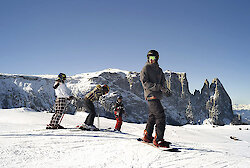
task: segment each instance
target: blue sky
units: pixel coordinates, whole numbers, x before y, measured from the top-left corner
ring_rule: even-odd
[[[211,82],[215,77],[219,78],[232,99],[233,103],[250,104],[250,72],[249,68],[250,60],[250,1],[246,0],[159,0],[152,1],[142,0],[129,0],[125,1],[119,0],[40,0],[0,0],[0,73],[32,74],[56,74],[63,72],[70,75],[101,70],[108,68],[115,68],[140,72],[146,61],[146,53],[151,49],[159,50],[160,56],[159,63],[163,70],[169,70],[179,72],[186,72],[191,92],[195,89],[201,89],[206,78]]]

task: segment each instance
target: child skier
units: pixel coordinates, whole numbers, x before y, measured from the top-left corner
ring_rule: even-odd
[[[81,129],[86,130],[98,130],[98,128],[97,128],[93,125],[95,116],[96,116],[95,108],[93,102],[99,100],[100,97],[108,93],[109,92],[109,88],[108,85],[102,85],[104,86],[98,85],[96,87],[85,96],[83,101],[84,105],[83,105],[87,112],[89,112],[89,114],[84,122],[85,123],[78,127]]]
[[[114,106],[114,112],[117,123],[116,124],[114,131],[119,131],[119,133],[121,128],[122,122],[122,116],[123,114],[127,115],[125,113],[124,106],[122,102],[122,96],[118,96],[116,103]]]
[[[152,141],[155,146],[160,147],[169,147],[169,143],[164,140],[165,122],[165,115],[163,107],[160,101],[160,98],[161,100],[163,92],[166,96],[170,96],[171,94],[170,90],[165,86],[166,84],[165,76],[162,70],[159,66],[158,61],[159,57],[159,53],[155,50],[150,50],[147,55],[147,62],[146,64],[143,68],[140,74],[140,79],[144,90],[144,94],[145,98],[148,102],[149,111],[149,115],[147,123],[146,128],[144,131],[144,134],[143,141],[151,143]],[[156,125],[156,133],[155,138],[151,137],[154,129],[154,125]]]
[[[60,73],[53,87],[55,90],[56,99],[55,102],[55,112],[51,119],[50,124],[47,125],[46,129],[63,129],[64,127],[60,125],[60,123],[63,117],[64,112],[65,112],[67,101],[68,100],[72,99],[73,97],[70,92],[70,91],[65,84],[66,76],[64,73]]]

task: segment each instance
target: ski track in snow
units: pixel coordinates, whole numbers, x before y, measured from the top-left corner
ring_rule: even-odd
[[[76,167],[120,167],[142,168],[153,167],[171,167],[176,168],[191,167],[189,168],[202,167],[208,168],[237,167],[242,168],[249,167],[250,161],[250,131],[245,129],[250,126],[233,126],[215,127],[203,125],[201,126],[195,126],[187,125],[182,127],[166,126],[165,139],[173,143],[172,147],[178,148],[182,152],[166,152],[139,142],[135,139],[142,136],[146,124],[140,124],[124,123],[122,127],[122,131],[129,134],[122,134],[113,132],[91,131],[83,131],[76,129],[54,130],[44,130],[45,126],[49,121],[52,114],[26,111],[25,109],[18,109],[4,110],[0,109],[0,167],[25,167],[36,168],[59,167],[67,168]],[[77,113],[77,115],[65,115],[62,125],[71,128],[83,122],[88,114],[84,113]],[[103,118],[100,118],[101,128],[114,127],[116,121]],[[242,141],[233,141],[229,136],[237,136]],[[244,129],[239,131],[239,127]]]

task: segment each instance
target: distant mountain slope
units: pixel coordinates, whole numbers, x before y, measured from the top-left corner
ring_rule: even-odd
[[[168,88],[172,91],[173,95],[167,98],[163,98],[162,103],[165,109],[168,124],[177,125],[183,125],[188,123],[195,124],[202,124],[204,120],[210,118],[212,123],[219,125],[229,124],[233,118],[233,114],[231,100],[220,81],[216,77],[211,84],[206,80],[201,91],[196,90],[194,94],[190,94],[186,73],[178,73],[167,71],[165,73]],[[148,114],[147,102],[144,100],[143,93],[143,89],[140,80],[139,72],[132,72],[115,69],[109,69],[91,73],[85,73],[67,77],[67,86],[71,89],[73,94],[78,97],[82,97],[98,84],[108,84],[111,89],[108,95],[104,96],[99,102],[101,105],[96,105],[97,110],[100,114],[102,116],[113,118],[112,104],[114,103],[118,95],[122,95],[124,98],[124,104],[128,115],[125,121],[139,123],[146,122]],[[53,106],[55,97],[54,94],[53,86],[56,76],[50,75],[31,76],[21,75],[0,74],[0,108],[28,107],[38,111],[50,110]],[[79,106],[77,110],[82,110]]]
[[[250,124],[250,104],[246,105],[238,104],[234,104],[233,106],[233,110],[235,114],[240,114],[242,119],[242,122],[248,124]]]

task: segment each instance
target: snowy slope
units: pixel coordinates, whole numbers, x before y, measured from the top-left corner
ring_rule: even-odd
[[[250,161],[250,126],[231,126],[215,127],[208,125],[198,125],[194,126],[188,125],[180,127],[170,126],[166,126],[165,139],[173,142],[174,146],[180,148],[181,152],[177,153],[165,152],[136,141],[136,138],[141,136],[145,125],[141,124],[124,123],[122,129],[125,134],[109,132],[90,132],[73,129],[63,130],[45,130],[44,127],[49,121],[52,115],[51,113],[35,112],[31,110],[22,108],[0,110],[0,167],[26,167],[30,168],[53,167],[99,167],[133,167],[137,168],[156,167],[201,167],[212,168],[223,167],[244,168],[249,167]],[[76,115],[65,115],[62,125],[71,128],[85,121],[86,113],[76,113]],[[114,127],[116,121],[108,119],[100,118],[102,128]],[[234,141],[228,137],[235,136],[242,141]]]

